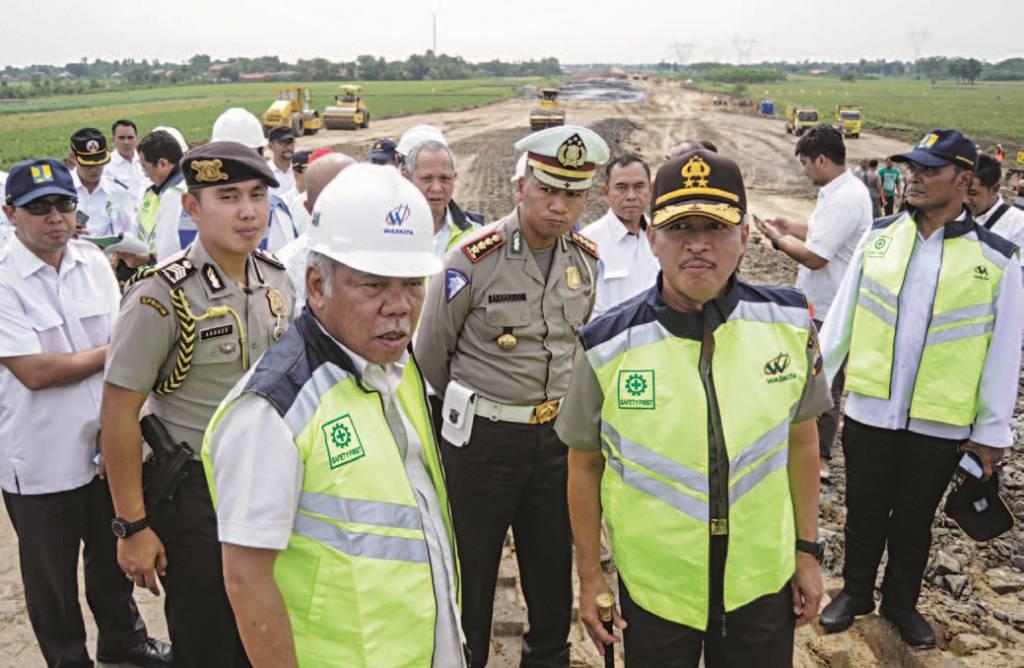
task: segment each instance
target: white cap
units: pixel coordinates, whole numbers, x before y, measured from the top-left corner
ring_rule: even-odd
[[[309,239],[309,248],[357,270],[388,277],[424,277],[440,272],[444,265],[434,252],[433,218],[427,201],[416,187],[391,166],[361,163],[348,167],[330,182],[319,195],[314,206],[311,222],[306,231]]]
[[[267,145],[267,141],[263,132],[262,124],[254,114],[240,107],[234,107],[226,110],[215,121],[212,131],[211,141],[234,141],[254,149],[259,149]]]
[[[609,146],[597,133],[585,127],[569,125],[564,125],[535,132],[515,143],[515,150],[528,152],[527,163],[538,180],[551,187],[567,190],[584,190],[591,187],[597,167],[606,163],[610,156]]]
[[[159,126],[152,129],[152,131],[161,131],[166,132],[174,138],[180,146],[183,152],[188,152],[189,146],[182,134],[178,129],[167,126]]]
[[[527,161],[527,152],[523,151],[520,155],[516,165],[514,173],[511,178],[511,182],[516,183],[521,178],[526,177]]]
[[[396,147],[397,153],[403,156],[408,156],[416,146],[427,141],[436,141],[446,146],[447,142],[440,129],[431,125],[417,125],[407,130],[401,137]]]

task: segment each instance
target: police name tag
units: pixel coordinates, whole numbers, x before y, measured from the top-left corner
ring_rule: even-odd
[[[467,444],[470,438],[475,414],[476,392],[454,381],[450,381],[446,389],[442,410],[442,437],[453,446],[461,447]]]

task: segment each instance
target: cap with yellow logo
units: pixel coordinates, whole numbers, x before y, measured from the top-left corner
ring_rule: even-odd
[[[735,162],[717,153],[701,148],[683,154],[664,164],[657,172],[652,199],[652,224],[656,229],[686,216],[703,216],[734,225],[741,223],[747,207],[745,189],[741,172]]]
[[[193,191],[212,186],[226,185],[256,179],[261,180],[269,187],[277,187],[279,183],[271,171],[267,162],[253,149],[235,141],[215,141],[203,145],[187,152],[181,159],[181,169],[189,191]]]
[[[976,166],[978,153],[976,145],[959,130],[938,128],[929,133],[917,143],[912,150],[890,157],[895,162],[913,162],[929,167],[942,167],[948,164],[953,164],[973,171]]]

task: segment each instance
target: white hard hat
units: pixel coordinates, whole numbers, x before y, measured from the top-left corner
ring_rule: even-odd
[[[440,129],[431,125],[417,125],[407,130],[401,137],[396,148],[397,153],[403,156],[408,156],[416,146],[427,141],[436,141],[447,146],[447,142]]]
[[[427,201],[416,187],[391,166],[364,164],[349,166],[330,182],[319,195],[314,206],[311,223],[307,229],[309,248],[357,270],[388,277],[425,277],[439,272],[444,265],[434,252],[433,218]]]
[[[158,126],[152,129],[153,132],[158,131],[166,132],[174,138],[180,146],[183,152],[188,152],[189,146],[182,134],[178,129],[167,126]]]
[[[211,141],[232,141],[240,143],[254,149],[259,149],[267,145],[267,141],[263,132],[262,124],[254,114],[240,107],[234,107],[226,110],[218,117],[213,126]]]

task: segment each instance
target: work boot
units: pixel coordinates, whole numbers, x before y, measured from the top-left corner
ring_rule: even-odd
[[[867,614],[873,612],[875,608],[873,598],[864,599],[856,598],[842,591],[824,608],[819,617],[819,623],[826,633],[834,633],[844,631],[851,626],[856,616]]]
[[[915,609],[899,609],[888,607],[883,603],[879,611],[881,616],[895,625],[905,643],[915,649],[927,649],[936,647],[936,638],[933,628],[921,614]]]
[[[115,655],[106,655],[98,654],[97,660],[103,663],[120,664],[129,664],[145,668],[165,668],[172,665],[173,657],[171,645],[154,638],[147,638],[137,645],[125,651]]]

